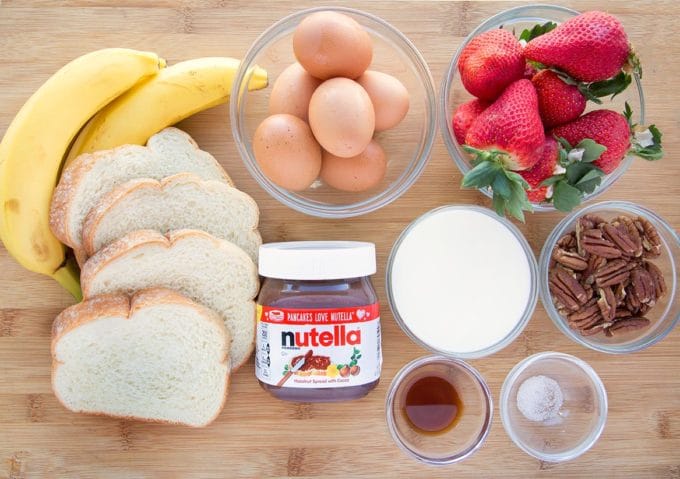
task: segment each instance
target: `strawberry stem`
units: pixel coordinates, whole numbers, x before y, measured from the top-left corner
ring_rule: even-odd
[[[466,151],[477,156],[471,163],[475,166],[464,175],[461,184],[462,188],[489,188],[493,191],[492,202],[495,211],[501,216],[505,216],[506,212],[521,221],[525,222],[524,211],[533,211],[526,194],[529,184],[518,174],[504,167],[503,160],[508,154],[500,150],[482,150],[464,145]]]

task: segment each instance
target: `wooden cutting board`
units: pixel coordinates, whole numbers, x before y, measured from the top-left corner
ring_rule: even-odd
[[[400,332],[387,308],[383,279],[385,262],[394,239],[409,222],[429,209],[448,203],[489,204],[479,192],[459,190],[460,177],[438,136],[427,170],[413,188],[396,202],[375,213],[351,220],[331,221],[308,217],[285,208],[267,195],[249,176],[236,153],[229,128],[225,106],[195,116],[179,125],[220,160],[240,188],[255,197],[262,211],[261,230],[265,241],[315,239],[355,239],[376,242],[380,269],[374,280],[383,304],[384,366],[381,385],[365,399],[356,402],[316,405],[283,403],[268,396],[254,380],[252,360],[235,375],[227,407],[214,424],[204,430],[164,426],[73,414],[61,407],[51,392],[49,336],[52,319],[73,300],[49,279],[24,271],[0,247],[0,478],[58,477],[91,478],[323,476],[424,477],[680,477],[680,328],[652,349],[633,355],[611,356],[592,352],[569,341],[550,322],[540,304],[526,330],[512,345],[491,357],[471,362],[485,377],[497,402],[504,375],[521,359],[538,351],[553,350],[574,354],[589,362],[602,377],[609,394],[609,420],[600,441],[587,454],[568,464],[550,465],[530,458],[513,445],[502,428],[496,407],[492,432],[481,450],[461,464],[439,469],[421,465],[403,455],[390,438],[384,419],[385,392],[396,371],[410,360],[426,353]],[[23,102],[47,77],[70,59],[93,49],[118,46],[157,51],[171,63],[194,57],[216,55],[241,56],[261,31],[283,16],[315,2],[257,1],[122,0],[107,2],[92,0],[0,0],[0,132],[4,132]],[[680,40],[675,23],[680,14],[678,1],[563,1],[577,10],[605,9],[621,18],[643,61],[648,116],[663,130],[667,158],[655,165],[638,160],[602,199],[635,200],[665,217],[676,229],[680,226],[680,113],[677,79],[680,75]],[[437,84],[461,39],[484,19],[516,2],[432,1],[346,2],[383,17],[410,37],[428,61]],[[537,253],[561,214],[533,214],[521,228]]]

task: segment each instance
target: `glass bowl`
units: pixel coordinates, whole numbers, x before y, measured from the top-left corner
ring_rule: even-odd
[[[459,462],[471,455],[480,448],[486,439],[491,428],[493,412],[493,401],[489,390],[482,376],[473,368],[463,361],[439,356],[424,356],[409,363],[398,372],[391,383],[386,400],[386,412],[388,428],[396,444],[410,456],[422,462],[433,465],[445,465]],[[437,434],[417,432],[411,425],[404,410],[404,398],[411,385],[424,376],[438,376],[452,384],[460,397],[463,407],[460,418],[453,428]]]
[[[540,460],[550,462],[561,462],[574,459],[589,450],[599,438],[604,428],[607,417],[607,395],[603,384],[595,371],[585,362],[573,356],[555,352],[543,352],[525,358],[512,369],[502,385],[499,405],[502,422],[507,434],[516,445],[528,454]],[[562,393],[563,402],[556,416],[540,421],[533,421],[526,418],[518,406],[518,392],[525,381],[535,376],[545,376],[557,382]]]
[[[499,351],[509,345],[519,336],[530,320],[535,308],[538,297],[538,268],[536,260],[530,246],[521,232],[514,224],[505,218],[497,216],[491,209],[473,205],[446,205],[429,211],[420,216],[405,228],[395,242],[387,262],[385,282],[389,306],[398,325],[416,344],[436,354],[452,358],[475,359],[487,356]],[[395,298],[391,279],[396,256],[400,246],[410,231],[425,220],[436,214],[451,210],[465,210],[479,212],[500,223],[517,239],[527,259],[530,275],[530,291],[525,309],[520,319],[507,335],[494,344],[483,349],[461,352],[441,348],[428,343],[419,337],[406,323],[399,312]],[[450,311],[450,299],[446,297],[440,297],[442,311]],[[433,301],[433,298],[424,298],[423,301]]]
[[[394,27],[376,16],[355,9],[336,7],[321,7],[300,11],[282,19],[266,30],[253,44],[245,55],[232,87],[230,107],[231,128],[239,152],[249,172],[265,191],[282,203],[298,211],[317,217],[338,218],[357,216],[377,210],[398,198],[417,180],[427,163],[435,136],[436,124],[435,90],[428,66],[414,45]],[[254,157],[252,146],[252,138],[256,128],[268,115],[268,104],[271,88],[249,92],[247,86],[254,65],[265,68],[272,83],[285,68],[296,61],[293,51],[292,38],[296,26],[308,15],[320,11],[334,11],[350,16],[365,28],[373,40],[373,61],[369,68],[395,76],[405,85],[410,94],[410,106],[407,116],[395,128],[377,133],[375,137],[385,151],[388,161],[387,174],[379,185],[367,192],[351,193],[335,190],[319,180],[302,192],[293,192],[277,186],[264,175]]]
[[[550,318],[563,333],[577,343],[594,350],[609,353],[628,353],[645,349],[666,337],[678,322],[680,318],[680,302],[677,297],[679,275],[677,262],[680,257],[680,237],[664,220],[651,211],[634,203],[618,201],[608,201],[594,204],[571,213],[557,225],[547,239],[543,247],[539,262],[540,280],[540,294],[543,305]],[[653,224],[658,232],[662,242],[661,255],[653,260],[663,274],[668,291],[645,316],[653,322],[648,328],[619,335],[608,337],[601,333],[593,336],[581,336],[579,332],[570,328],[566,319],[557,310],[553,302],[548,283],[550,262],[554,246],[561,237],[574,230],[577,219],[588,213],[597,215],[608,220],[620,215],[641,216]]]
[[[525,28],[550,21],[561,23],[580,13],[565,7],[550,5],[528,5],[508,9],[493,16],[482,23],[467,36],[454,55],[442,82],[438,108],[439,122],[444,142],[452,159],[464,176],[471,168],[470,157],[457,142],[452,127],[452,117],[457,106],[473,98],[464,88],[458,74],[458,60],[462,51],[472,38],[484,32],[501,27],[511,29],[518,36]],[[639,124],[645,124],[645,103],[640,79],[637,74],[633,74],[633,80],[628,88],[613,99],[602,98],[602,106],[588,101],[586,112],[596,109],[610,109],[623,113],[625,101],[629,103],[634,113],[634,120]],[[634,158],[632,155],[628,155],[613,172],[603,178],[601,185],[592,193],[586,194],[582,202],[584,203],[595,198],[607,190],[627,170]],[[550,203],[532,203],[534,211],[555,211],[554,206]],[[492,198],[492,189],[481,187],[480,191],[488,197]]]

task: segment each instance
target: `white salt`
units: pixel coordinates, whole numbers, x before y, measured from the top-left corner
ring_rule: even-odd
[[[528,420],[536,422],[542,422],[554,418],[558,415],[563,403],[563,394],[559,385],[554,379],[543,375],[537,375],[526,379],[520,386],[517,395],[517,406],[520,411]]]
[[[530,263],[520,242],[506,226],[494,217],[475,210],[445,208],[431,214],[412,227],[396,250],[390,277],[393,305],[406,325],[416,337],[436,349],[462,353],[478,351],[496,344],[508,335],[521,319],[529,302],[531,287]]]

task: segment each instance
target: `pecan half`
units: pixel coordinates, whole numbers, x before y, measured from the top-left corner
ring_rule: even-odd
[[[573,328],[580,329],[589,327],[603,320],[597,301],[598,300],[594,298],[586,304],[578,311],[573,313],[568,316],[568,324]]]
[[[552,272],[549,279],[549,284],[550,290],[560,304],[572,311],[577,311],[581,305],[586,303],[587,299],[587,293],[581,284],[566,270],[558,265]]]
[[[622,308],[618,308],[620,309],[617,309],[615,315],[615,319],[623,319],[628,318],[633,316],[633,313],[627,309]]]
[[[620,258],[623,254],[621,250],[612,242],[603,236],[603,231],[599,229],[584,230],[582,234],[581,244],[584,251],[596,255],[609,259],[614,258]]]
[[[612,224],[603,224],[602,229],[605,238],[616,245],[625,255],[632,256],[635,254],[637,247],[635,243],[628,233],[626,227],[620,228]]]
[[[667,286],[663,274],[659,268],[654,264],[648,261],[644,261],[643,265],[650,274],[654,282],[655,291],[655,295],[657,300],[665,295],[667,291]]]
[[[644,257],[654,258],[659,256],[661,252],[661,240],[655,227],[646,219],[642,217],[638,217],[635,222],[636,227],[641,233],[642,243],[644,250]]]
[[[617,259],[607,263],[595,272],[595,284],[600,287],[611,286],[626,281],[630,275],[630,270],[635,267],[635,263],[630,263],[622,259]]]
[[[652,276],[648,271],[648,270],[642,267],[637,267],[630,272],[631,286],[634,294],[639,302],[645,304],[652,304],[656,301],[655,284]]]
[[[583,277],[585,284],[593,284],[595,280],[594,274],[596,270],[602,267],[607,263],[607,259],[596,255],[591,255],[588,259],[588,267],[583,272]]]
[[[641,303],[637,297],[634,290],[633,285],[626,286],[626,294],[627,292],[625,304],[627,309],[634,314],[638,312],[641,306]]]
[[[607,323],[602,322],[586,328],[579,329],[579,333],[583,336],[590,336],[595,335],[605,330],[606,326]]]
[[[599,297],[597,301],[598,306],[603,317],[605,321],[611,321],[615,318],[616,312],[616,299],[615,294],[610,287],[599,288]]]
[[[566,249],[570,249],[576,247],[576,234],[574,232],[563,235],[556,243],[559,247]]]
[[[642,239],[639,232],[631,218],[626,216],[620,216],[615,219],[614,225],[620,225],[626,228],[629,236],[635,245],[635,250],[633,254],[634,257],[640,257],[643,252]]]
[[[560,264],[575,271],[581,271],[587,269],[589,263],[582,256],[575,252],[570,252],[565,249],[561,248],[554,248],[552,257],[555,261]]]
[[[650,320],[644,317],[630,317],[632,318],[623,319],[616,322],[607,328],[610,333],[614,335],[621,334],[628,332],[639,330],[646,328],[650,325]]]

